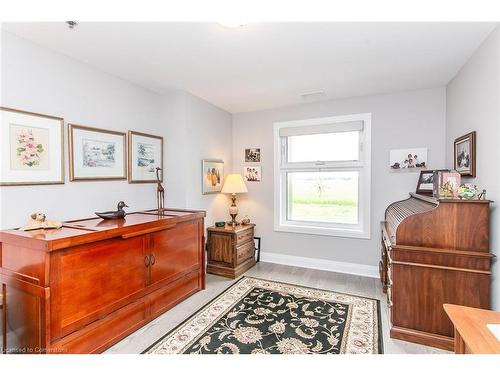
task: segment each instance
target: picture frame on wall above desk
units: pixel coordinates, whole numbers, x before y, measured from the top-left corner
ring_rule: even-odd
[[[64,159],[63,155],[64,149],[63,142],[64,118],[5,107],[0,107],[1,121],[0,126],[0,142],[2,146],[0,150],[0,186],[39,185],[64,184]]]
[[[74,124],[68,124],[69,157],[70,165],[70,181],[122,180],[127,179],[126,133]]]
[[[129,130],[128,133],[128,183],[154,183],[158,182],[156,171],[157,166],[163,171],[163,137]],[[163,181],[163,173],[160,174],[161,183]]]
[[[473,131],[458,138],[454,142],[454,169],[463,176],[470,177],[476,177],[476,133],[477,132]]]

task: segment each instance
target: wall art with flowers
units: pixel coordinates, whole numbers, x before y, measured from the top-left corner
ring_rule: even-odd
[[[10,134],[11,138],[10,142],[11,152],[11,168],[19,170],[39,170],[48,168],[48,154],[50,149],[49,144],[49,130],[47,129],[10,124]]]
[[[64,122],[62,118],[7,108],[0,107],[1,116],[0,141],[1,146],[0,159],[0,185],[18,185],[53,184],[64,183],[63,148],[63,126]]]

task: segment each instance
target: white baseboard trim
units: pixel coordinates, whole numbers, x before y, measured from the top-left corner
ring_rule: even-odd
[[[291,266],[308,268],[313,269],[343,273],[375,278],[379,277],[378,267],[374,266],[344,262],[340,262],[323,259],[302,257],[276,253],[262,252],[259,259],[263,262],[273,263]]]

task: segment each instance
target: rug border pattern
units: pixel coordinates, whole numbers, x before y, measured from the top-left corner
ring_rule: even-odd
[[[241,299],[255,287],[276,291],[282,291],[297,295],[308,296],[329,301],[337,301],[341,303],[350,305],[349,314],[350,325],[351,329],[346,329],[343,336],[341,353],[351,354],[364,353],[356,343],[360,339],[369,342],[369,353],[378,354],[383,354],[382,325],[380,307],[380,300],[373,298],[360,296],[293,284],[281,281],[264,279],[253,277],[243,276],[175,327],[142,352],[150,354],[180,354],[185,350],[223,316],[229,312]],[[367,309],[371,309],[369,322],[373,333],[372,337],[366,336],[361,328],[366,325],[366,315]]]

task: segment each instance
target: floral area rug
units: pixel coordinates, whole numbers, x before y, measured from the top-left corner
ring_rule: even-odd
[[[147,349],[144,353],[163,354],[302,354],[352,354],[383,353],[380,320],[380,308],[378,300],[262,279],[243,277],[237,282]]]

